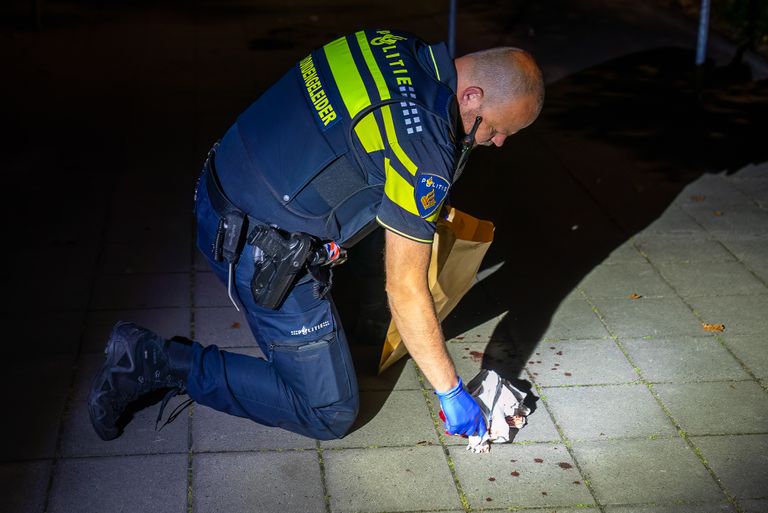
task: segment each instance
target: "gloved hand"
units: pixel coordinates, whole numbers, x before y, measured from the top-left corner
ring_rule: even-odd
[[[488,431],[485,422],[481,409],[470,394],[466,390],[460,377],[459,377],[457,386],[448,391],[443,393],[435,391],[440,401],[441,407],[445,417],[445,423],[447,432],[451,434],[466,435],[470,436],[476,434],[481,437]]]

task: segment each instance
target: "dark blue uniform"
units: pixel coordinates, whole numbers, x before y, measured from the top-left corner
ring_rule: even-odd
[[[220,184],[231,201],[251,217],[289,232],[301,231],[348,247],[375,223],[418,242],[431,243],[437,217],[452,181],[457,154],[456,70],[443,44],[428,45],[409,34],[384,30],[362,31],[337,40],[309,54],[241,114],[222,139],[214,158]],[[303,275],[277,311],[256,306],[249,289],[253,269],[253,248],[246,244],[235,271],[235,287],[251,328],[267,359],[258,359],[195,344],[187,391],[194,400],[219,410],[321,439],[338,438],[347,432],[358,412],[357,384],[344,332],[330,297],[316,298],[313,278]],[[227,278],[227,264],[214,261],[211,250],[219,217],[211,205],[203,179],[197,194],[198,245],[222,280]]]

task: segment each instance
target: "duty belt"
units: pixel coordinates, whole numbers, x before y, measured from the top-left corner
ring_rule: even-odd
[[[226,261],[228,265],[228,281],[227,285],[228,295],[235,308],[239,311],[237,304],[233,297],[233,283],[234,267],[237,263],[243,248],[249,224],[256,224],[256,220],[249,216],[229,199],[222,188],[217,175],[215,165],[215,154],[218,144],[217,142],[209,152],[203,167],[203,177],[211,204],[219,219],[212,249],[214,260],[218,262]]]
[[[259,305],[274,309],[282,302],[299,270],[305,266],[316,282],[322,286],[318,288],[319,297],[324,296],[330,287],[330,276],[329,267],[343,262],[346,258],[346,251],[333,241],[321,241],[312,235],[300,232],[288,233],[255,219],[234,204],[224,192],[217,175],[215,165],[215,154],[218,142],[210,151],[204,165],[203,177],[211,204],[219,219],[212,249],[214,260],[218,262],[226,261],[228,265],[228,295],[235,307],[239,311],[233,296],[233,282],[234,270],[248,238],[255,249],[255,268],[251,283],[251,290],[255,302]]]

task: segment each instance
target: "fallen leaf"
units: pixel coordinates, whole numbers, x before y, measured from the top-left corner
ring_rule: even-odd
[[[724,324],[714,324],[704,323],[702,328],[706,331],[712,331],[723,332],[725,328]]]
[[[629,295],[630,300],[631,299],[634,300],[642,298],[642,296],[636,293],[633,293]]]
[[[239,322],[235,322],[229,327],[232,329],[238,329],[240,328],[240,324]]]
[[[701,202],[705,200],[707,198],[703,195],[693,195],[689,198],[693,201],[697,202]]]

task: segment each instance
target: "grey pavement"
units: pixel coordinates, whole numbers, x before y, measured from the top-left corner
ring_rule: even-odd
[[[764,81],[737,80],[721,70],[712,70],[708,88],[698,96],[692,85],[692,22],[644,4],[592,0],[544,2],[461,2],[458,47],[461,52],[510,43],[533,50],[548,79],[548,98],[541,120],[497,150],[477,151],[455,192],[455,206],[496,223],[496,237],[476,284],[444,325],[449,350],[466,382],[482,368],[493,368],[527,388],[534,411],[513,441],[480,455],[465,451],[466,440],[444,434],[430,385],[410,359],[377,377],[370,369],[379,348],[370,341],[353,346],[362,391],[361,415],[352,432],[342,440],[323,442],[225,415],[195,404],[162,431],[153,430],[158,404],[139,411],[118,440],[103,443],[91,429],[85,407],[86,392],[111,325],[118,320],[134,320],[166,336],[180,335],[259,356],[246,323],[193,248],[192,194],[203,155],[243,107],[296,60],[333,37],[366,26],[397,26],[435,42],[445,36],[447,2],[241,2],[151,3],[44,2],[41,32],[24,28],[25,3],[4,10],[14,21],[2,26],[0,54],[11,70],[0,83],[3,98],[6,191],[3,284],[2,436],[0,444],[0,511],[7,513],[136,511],[157,512],[463,512],[478,511],[644,513],[768,512],[768,154],[768,89]],[[719,65],[727,62],[732,46],[717,36],[711,54]],[[765,79],[766,62],[750,55],[754,79]]]

